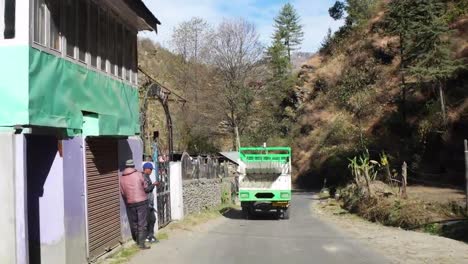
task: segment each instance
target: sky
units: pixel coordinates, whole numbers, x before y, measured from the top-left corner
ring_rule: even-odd
[[[214,27],[220,23],[225,18],[230,19],[243,18],[255,24],[260,35],[260,39],[265,46],[269,45],[273,31],[273,20],[285,3],[290,2],[296,9],[301,18],[301,24],[303,25],[304,39],[300,51],[307,52],[315,52],[326,35],[329,27],[334,31],[343,23],[340,21],[334,21],[328,14],[328,8],[334,4],[335,0],[231,0],[172,0],[168,1],[160,0],[145,0],[143,1],[162,23],[158,29],[158,35],[153,32],[145,32],[139,35],[149,37],[163,45],[164,47],[171,48],[171,38],[173,30],[179,23],[189,20],[193,17],[199,17],[204,19]]]

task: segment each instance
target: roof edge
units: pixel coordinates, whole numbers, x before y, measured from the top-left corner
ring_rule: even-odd
[[[130,8],[148,24],[148,26],[152,29],[157,33],[157,26],[162,24],[161,23],[155,16],[147,7],[143,2],[142,0],[124,0],[125,4]]]

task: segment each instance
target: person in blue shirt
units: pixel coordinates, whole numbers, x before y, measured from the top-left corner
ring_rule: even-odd
[[[156,220],[154,204],[154,188],[160,184],[158,181],[152,182],[150,176],[154,168],[152,163],[147,162],[143,166],[143,173],[146,184],[145,192],[147,193],[148,199],[147,225],[147,236],[146,241],[152,243],[158,242],[154,235],[154,227]]]

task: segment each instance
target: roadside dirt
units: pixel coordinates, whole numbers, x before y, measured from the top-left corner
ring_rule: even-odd
[[[339,230],[352,236],[371,249],[385,256],[393,263],[418,264],[425,263],[455,264],[468,263],[468,244],[446,238],[419,232],[408,231],[397,228],[383,226],[379,224],[369,222],[346,212],[333,200],[320,200],[317,196],[317,200],[312,205],[312,210],[317,217],[335,227]]]
[[[437,187],[421,186],[416,185],[414,186],[408,186],[408,197],[430,202],[447,203],[455,201],[459,204],[463,205],[465,202],[465,195],[463,190],[450,188],[441,188]]]

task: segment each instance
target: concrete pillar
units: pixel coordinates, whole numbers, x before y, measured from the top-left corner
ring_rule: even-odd
[[[172,220],[181,220],[184,216],[183,200],[182,177],[181,162],[170,162],[170,186],[171,212],[171,216]]]
[[[28,229],[27,206],[27,194],[26,161],[26,142],[23,134],[14,135],[15,141],[15,188],[16,196],[15,194],[16,222],[16,250],[17,264],[25,264],[29,263],[28,244]]]
[[[83,137],[76,137],[63,140],[63,162],[64,206],[65,233],[66,245],[66,264],[72,264],[87,263],[87,249],[86,226],[85,173],[84,174],[85,166],[84,162],[85,152],[85,143]]]
[[[2,217],[0,217],[0,259],[2,263],[16,263],[17,260],[16,255],[16,245],[15,200],[15,180],[14,176],[15,170],[14,147],[14,137],[12,132],[0,132],[0,171],[1,169],[0,178],[0,203],[2,210]]]

